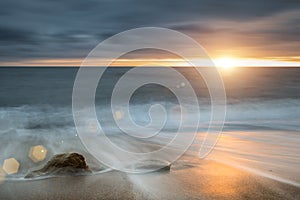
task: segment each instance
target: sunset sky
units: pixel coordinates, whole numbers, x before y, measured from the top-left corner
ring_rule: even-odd
[[[129,29],[148,26],[163,27],[180,31],[192,37],[201,44],[216,63],[226,60],[237,66],[300,66],[300,2],[295,0],[255,0],[251,1],[231,0],[224,1],[216,0],[197,0],[183,1],[175,0],[166,2],[159,0],[146,1],[134,0],[76,0],[70,1],[66,0],[54,1],[28,0],[24,1],[10,0],[0,0],[0,66],[80,66],[81,62],[86,56],[97,44],[110,36]],[[132,57],[128,59],[121,59],[117,65],[129,65],[146,61],[150,59],[158,59],[168,64],[181,65],[174,58],[160,55],[154,51],[146,54],[140,53],[138,57]]]

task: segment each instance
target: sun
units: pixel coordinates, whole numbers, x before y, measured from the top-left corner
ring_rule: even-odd
[[[228,57],[220,57],[222,58],[218,58],[214,60],[215,63],[217,67],[221,67],[225,69],[229,69],[235,67],[236,65],[235,59]]]

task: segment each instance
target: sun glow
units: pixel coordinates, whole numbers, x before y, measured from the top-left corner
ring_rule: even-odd
[[[258,58],[252,58],[234,57],[225,56],[221,57],[212,58],[216,66],[225,70],[229,69],[233,67],[281,67],[285,66],[292,67],[300,67],[300,57],[295,57],[291,58],[287,57],[280,57]],[[180,67],[185,66],[192,66],[183,59],[165,58],[141,58],[137,59],[133,58],[134,59],[119,59],[113,62],[110,66],[115,66],[119,67],[126,66],[149,66],[149,63],[164,66]],[[37,66],[39,67],[44,66],[48,67],[51,66],[68,66],[72,67],[76,66],[80,66],[83,60],[79,58],[70,59],[43,59],[18,61],[4,62],[0,62],[0,66],[32,66],[30,67]],[[203,67],[211,66],[211,61],[207,62],[207,59],[195,58],[190,58],[196,66]],[[91,66],[104,66],[107,62],[106,58],[102,60],[96,59],[93,61],[91,61]]]
[[[220,57],[222,58],[218,58],[214,60],[215,63],[217,67],[221,67],[225,69],[227,69],[235,67],[236,65],[237,64],[235,59],[234,58],[226,57]]]

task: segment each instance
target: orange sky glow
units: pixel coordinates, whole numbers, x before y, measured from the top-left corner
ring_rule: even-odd
[[[285,66],[290,67],[300,67],[300,57],[289,57],[261,58],[257,59],[253,58],[240,58],[228,56],[219,56],[221,57],[212,58],[212,60],[216,66],[220,67],[224,66],[239,67],[264,67],[268,66],[277,67]],[[152,66],[152,64],[162,66],[171,66],[175,67],[184,66],[191,66],[182,60],[183,59],[165,58],[152,59],[146,58],[142,59],[119,59],[113,62],[110,66],[115,66],[119,67],[126,66]],[[9,62],[4,62],[0,63],[0,66],[61,66],[66,66],[70,67],[74,66],[77,67],[81,65],[83,59],[36,59],[34,60],[28,60]],[[103,62],[98,60],[94,62],[93,66],[104,66]],[[204,67],[201,59],[194,58],[193,60],[198,63],[200,67]]]

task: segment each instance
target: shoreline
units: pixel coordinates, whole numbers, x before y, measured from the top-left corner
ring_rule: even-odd
[[[55,177],[47,179],[24,181],[6,181],[0,185],[0,199],[99,199],[300,199],[300,188],[287,184],[253,174],[222,164],[209,160],[196,160],[190,164],[181,163],[179,159],[179,162],[173,165],[170,172],[157,172],[145,174],[128,174],[116,171],[112,171],[101,174],[88,176],[64,177]]]

